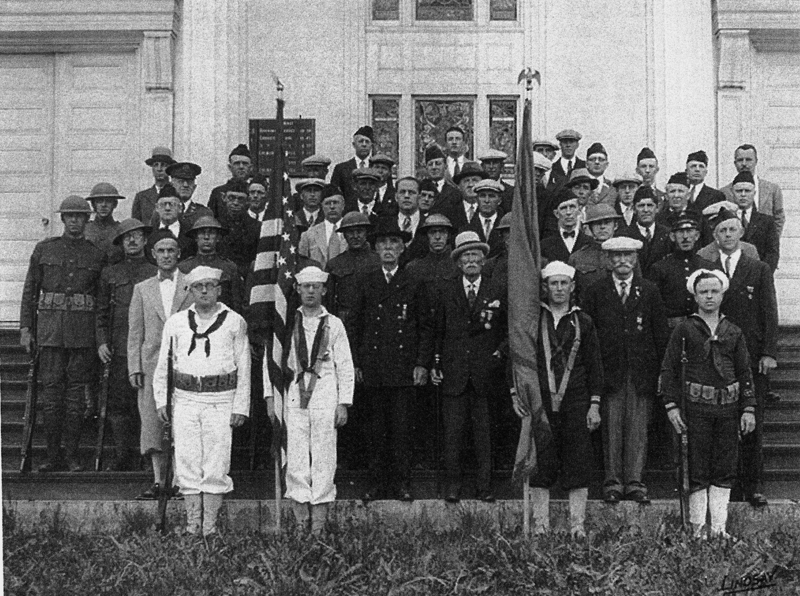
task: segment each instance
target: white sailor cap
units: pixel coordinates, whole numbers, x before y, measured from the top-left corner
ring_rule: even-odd
[[[326,283],[328,279],[328,273],[315,266],[307,266],[294,276],[297,284],[312,283]]]
[[[220,281],[222,274],[222,270],[206,266],[200,266],[193,269],[185,278],[187,285],[191,286],[196,283],[207,280]]]
[[[722,291],[723,293],[727,291],[729,287],[729,281],[727,275],[723,272],[719,270],[710,270],[701,268],[693,272],[687,279],[686,288],[693,295],[695,295],[695,286],[697,278],[704,274],[710,274],[717,278],[722,283]]]
[[[561,261],[552,261],[545,266],[541,271],[541,276],[543,280],[555,275],[563,275],[569,277],[570,279],[574,279],[575,272],[575,268]]]
[[[634,252],[642,249],[643,243],[639,240],[624,236],[620,236],[611,238],[603,242],[601,246],[602,250],[618,252]]]

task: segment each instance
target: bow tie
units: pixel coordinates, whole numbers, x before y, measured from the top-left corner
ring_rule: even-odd
[[[564,239],[569,238],[574,238],[576,237],[576,233],[573,229],[572,231],[562,231],[562,235]]]
[[[161,272],[159,272],[159,281],[163,281],[167,280],[174,281],[175,274],[174,270],[171,274],[165,274]]]

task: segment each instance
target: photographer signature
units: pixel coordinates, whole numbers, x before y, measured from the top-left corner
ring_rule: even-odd
[[[768,571],[751,571],[732,579],[727,576],[723,578],[722,584],[720,591],[725,595],[758,590],[778,585],[775,579],[777,571],[777,566],[773,566],[772,570]]]

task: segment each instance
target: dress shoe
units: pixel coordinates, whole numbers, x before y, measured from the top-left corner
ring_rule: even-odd
[[[638,503],[644,505],[650,504],[651,502],[646,492],[644,491],[639,490],[630,492],[626,496],[627,500],[630,500]]]
[[[754,493],[747,499],[752,506],[758,508],[768,505],[768,501],[765,496],[761,493]]]
[[[63,463],[46,462],[37,468],[39,473],[48,473],[64,471],[67,470]]]
[[[147,489],[139,495],[134,498],[137,500],[158,500],[161,490],[159,483],[154,483],[151,487]]]
[[[781,397],[779,393],[774,391],[770,391],[765,394],[765,402],[768,403],[776,403],[780,401]]]
[[[69,459],[67,463],[68,470],[71,472],[81,472],[85,471],[85,466],[82,465],[79,460],[75,459]]]
[[[397,498],[401,501],[406,502],[413,502],[414,498],[413,494],[409,487],[404,487],[399,490]]]
[[[495,495],[489,490],[482,490],[477,493],[477,498],[482,501],[488,503],[495,503],[496,499]]]
[[[448,503],[458,503],[460,500],[460,490],[456,487],[450,487],[447,492],[444,500]]]
[[[618,491],[612,490],[605,493],[604,498],[604,502],[611,504],[615,504],[619,503],[622,498],[622,494]]]

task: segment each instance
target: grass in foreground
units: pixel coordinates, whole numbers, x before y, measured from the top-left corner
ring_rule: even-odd
[[[498,534],[485,519],[468,514],[458,530],[438,533],[424,527],[374,527],[358,520],[335,528],[318,541],[291,529],[281,536],[229,532],[209,548],[201,540],[175,535],[163,537],[150,529],[151,519],[129,519],[128,528],[116,535],[76,535],[55,525],[33,533],[14,530],[13,521],[6,519],[4,541],[4,586],[6,595],[34,594],[67,596],[72,594],[159,595],[344,595],[348,596],[476,594],[495,595],[720,595],[734,586],[733,581],[766,572],[772,586],[745,594],[766,595],[800,594],[800,522],[791,519],[777,532],[735,543],[688,541],[671,519],[652,535],[641,534],[636,528],[605,529],[581,543],[559,533],[526,542],[519,533]]]

